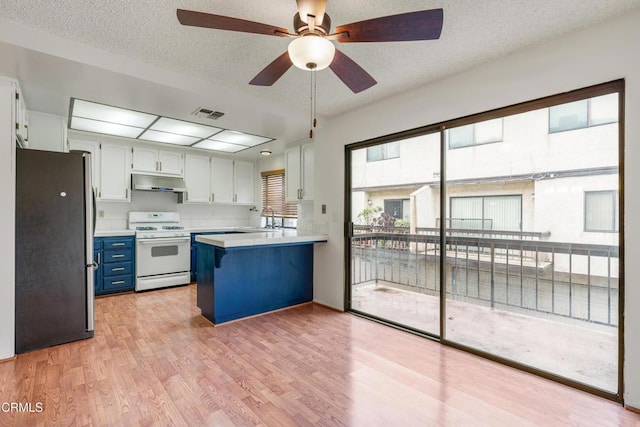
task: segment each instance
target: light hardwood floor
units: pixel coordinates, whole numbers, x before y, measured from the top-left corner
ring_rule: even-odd
[[[524,426],[529,425],[640,426],[640,415],[627,411],[617,404],[364,319],[312,304],[214,327],[200,316],[195,303],[195,285],[183,287],[96,299],[96,333],[94,338],[19,355],[16,359],[0,363],[0,402],[41,403],[44,411],[30,413],[0,412],[0,426],[57,425],[129,426],[144,425],[215,426],[236,425],[293,426],[317,425],[338,426]]]

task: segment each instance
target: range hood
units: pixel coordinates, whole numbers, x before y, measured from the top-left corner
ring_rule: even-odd
[[[132,174],[132,189],[135,190],[156,191],[182,193],[187,191],[186,184],[183,179],[175,177],[170,177],[153,175],[137,174]]]

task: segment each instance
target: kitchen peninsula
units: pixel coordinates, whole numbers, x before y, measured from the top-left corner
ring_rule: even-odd
[[[301,232],[297,230],[283,229],[232,234],[201,235],[197,236],[197,304],[203,316],[215,324],[263,313],[313,300],[313,249],[315,244],[327,241],[327,235]]]

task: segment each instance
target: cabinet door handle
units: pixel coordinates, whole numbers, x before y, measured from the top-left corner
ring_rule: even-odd
[[[101,263],[101,252],[98,252],[97,255],[97,264],[100,265]]]
[[[215,200],[215,194],[213,193],[211,193],[211,201],[214,202]]]
[[[120,281],[112,281],[111,283],[112,285],[123,284],[126,282],[122,280],[118,280]]]
[[[112,258],[122,258],[126,256],[123,254],[119,254],[117,255],[112,255]]]
[[[126,269],[123,267],[119,267],[117,268],[112,268],[111,272],[112,271],[123,271]]]
[[[125,243],[114,243],[113,242],[112,247],[121,246],[125,246]]]
[[[300,197],[298,197],[302,200],[304,196],[304,189],[300,189],[299,192],[300,190]]]
[[[162,163],[160,160],[159,164],[160,166],[159,170],[162,171]]]
[[[189,201],[188,200],[189,198],[188,197],[188,192],[185,192],[185,200]]]
[[[125,191],[125,198],[128,199],[129,197],[128,192],[128,188],[126,188]]]

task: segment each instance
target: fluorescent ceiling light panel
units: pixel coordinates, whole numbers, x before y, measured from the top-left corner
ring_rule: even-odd
[[[124,137],[147,141],[194,147],[230,153],[235,153],[274,139],[192,122],[165,117],[78,99],[72,99],[71,121],[69,125],[70,129]]]
[[[132,138],[136,138],[141,133],[143,129],[135,127],[122,125],[114,123],[109,123],[101,121],[76,117],[72,117],[71,124],[72,129],[119,136]]]
[[[148,127],[158,116],[126,109],[75,99],[73,104],[72,115],[74,117],[86,118],[123,125],[133,126],[143,128]]]
[[[208,139],[212,140],[225,142],[234,144],[238,144],[248,146],[254,146],[272,140],[272,138],[267,138],[235,131],[230,130],[226,130]]]
[[[179,145],[190,145],[197,141],[201,139],[200,138],[177,134],[152,130],[146,130],[138,139],[172,144]]]
[[[209,140],[204,140],[192,146],[196,148],[201,148],[211,150],[221,151],[233,153],[249,148],[250,147],[239,145],[224,142]]]
[[[158,121],[153,124],[150,129],[155,130],[188,136],[197,137],[198,139],[207,138],[222,131],[223,129],[198,124],[169,118],[165,117],[161,117]]]

